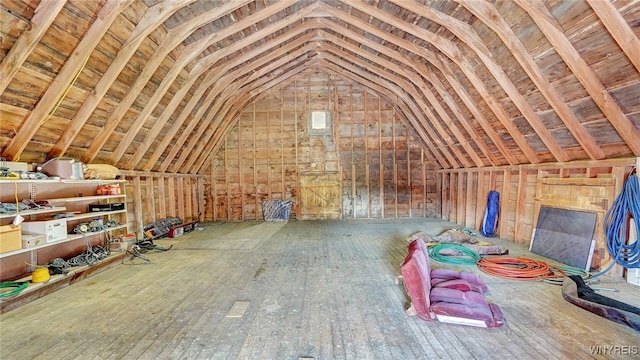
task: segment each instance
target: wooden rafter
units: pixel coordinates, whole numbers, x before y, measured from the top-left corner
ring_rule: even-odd
[[[446,72],[445,76],[450,83],[456,77],[448,65],[449,61],[439,57],[419,46],[402,38],[380,30],[369,23],[348,15],[327,5],[322,5],[324,11],[341,20],[346,22],[367,32],[371,33],[392,44],[396,44],[436,65],[441,72]],[[462,66],[454,61],[490,108],[496,117],[502,124],[530,162],[539,164],[540,160],[537,154],[511,120],[496,98],[491,94],[485,84],[477,75],[474,71],[467,66]],[[475,106],[472,101],[466,103],[470,109]],[[463,87],[458,87],[459,92],[465,91]],[[454,81],[452,87],[456,86]]]
[[[199,86],[206,88],[215,83],[207,98],[200,107],[194,117],[193,124],[200,120],[204,114],[208,111],[211,113],[218,113],[215,104],[213,110],[209,111],[211,104],[222,91],[230,89],[229,84],[233,84],[233,80],[238,77],[253,70],[251,67],[243,67],[231,73],[227,74],[221,78],[215,76],[207,80],[206,85],[204,82]],[[171,150],[161,165],[162,170],[167,168],[177,152],[177,149],[183,146],[188,137],[183,133],[175,144],[181,144]],[[293,55],[298,56],[314,47],[310,44],[308,47],[299,49],[289,54],[291,56]],[[258,66],[268,62],[271,58],[263,57],[254,65]],[[278,67],[270,64],[270,66],[261,68],[261,74]],[[285,47],[279,51],[284,55],[293,48]],[[221,106],[223,102],[219,100],[217,106]],[[223,72],[210,72],[216,74],[220,74]],[[279,62],[278,65],[281,65],[286,62]],[[232,85],[239,87],[240,83]],[[200,99],[196,99],[195,104]],[[297,42],[293,44],[298,45]]]
[[[371,40],[347,28],[341,28],[340,34],[369,47],[413,69],[424,78],[431,83],[441,96],[473,139],[479,139],[479,136],[462,115],[457,106],[451,99],[451,95],[445,91],[443,85],[432,72],[419,62],[413,60],[404,55],[385,46]],[[467,107],[475,108],[476,112],[472,111],[473,115],[504,157],[512,164],[517,163],[511,152],[500,138],[496,135],[495,131],[477,108],[462,86],[456,86],[458,79],[451,77],[447,77],[443,74],[446,80],[450,82],[454,91],[456,91]],[[479,141],[478,146],[494,165],[496,160],[487,147],[484,141]],[[319,20],[329,29],[337,27],[335,23],[325,19]],[[401,46],[405,45],[398,38],[392,42]],[[434,58],[429,60],[438,60]]]
[[[230,129],[232,121],[223,121],[227,116],[232,107],[236,106],[243,102],[241,99],[235,99],[231,93],[239,91],[234,89],[227,98],[234,100],[227,101],[224,108],[216,114],[216,119],[210,122],[211,126],[209,126],[203,137],[206,140],[198,142],[197,151],[185,155],[184,160],[188,156],[191,158],[185,162],[186,168],[191,171],[200,166],[194,166],[197,157],[204,152],[211,153],[210,149],[217,143],[213,140],[216,134],[226,134],[226,129]],[[312,59],[307,57],[302,56],[292,63],[292,68],[291,68],[272,78],[264,78],[259,81],[258,89],[260,93],[265,91],[277,85],[278,83],[294,76],[305,69],[305,63],[312,61]],[[246,91],[242,93],[241,97],[248,99],[255,96],[251,94],[254,89],[251,91]],[[174,168],[180,163],[180,159],[174,164]]]
[[[633,63],[636,69],[640,72],[640,39],[634,32],[624,18],[610,1],[596,0],[587,0],[587,1],[596,14],[624,52],[629,60]]]
[[[516,0],[519,6],[524,9],[538,26],[576,77],[582,84],[591,97],[601,110],[626,144],[636,156],[640,155],[640,132],[624,113],[615,100],[611,97],[598,77],[585,61],[560,29],[562,29],[553,16],[542,2],[538,0]]]
[[[219,59],[229,54],[229,51],[241,48],[259,40],[260,34],[253,34],[249,37],[237,42],[230,48],[228,47],[220,50],[214,58],[209,57],[201,59],[191,72],[187,80],[189,87],[200,76],[208,71],[213,64]],[[308,14],[309,9],[305,8],[300,10],[297,14],[293,14],[289,21],[282,21],[270,25],[269,30],[273,32],[290,25]],[[157,148],[143,167],[147,171],[151,169],[166,147],[161,146]],[[214,81],[218,81],[225,72],[220,71],[216,71],[212,78],[207,83]],[[194,106],[197,102],[191,101],[188,102]],[[296,28],[296,31],[302,31],[302,28]],[[175,134],[175,132],[171,131],[167,134]],[[196,93],[202,94],[200,91],[196,90]],[[206,62],[206,64],[201,65],[202,62]],[[179,118],[184,118],[181,114]],[[165,144],[165,139],[161,142]],[[168,147],[168,142],[164,145]],[[184,142],[178,142],[180,145]],[[188,116],[188,113],[183,116]],[[226,83],[222,81],[221,84]],[[208,87],[206,84],[204,87]]]
[[[233,2],[219,8],[215,8],[201,15],[183,23],[168,32],[130,88],[111,114],[86,152],[82,159],[83,162],[91,162],[116,128],[121,119],[125,115],[168,54],[173,50],[199,27],[224,16],[242,6],[247,4],[243,2]],[[153,110],[162,97],[190,59],[189,55],[196,54],[204,50],[213,42],[218,40],[217,34],[213,36],[194,43],[190,48],[191,52],[183,53],[173,65],[170,70],[138,116],[123,139],[110,158],[110,162],[115,164],[121,155],[128,147],[144,123],[147,117]],[[131,39],[137,38],[138,34],[132,34]],[[147,23],[142,20],[142,24]],[[133,43],[134,39],[129,42]]]
[[[476,33],[465,29],[457,29],[450,26],[450,30],[460,37],[467,40],[466,44],[474,50],[483,63],[513,102],[555,158],[562,162],[569,160],[566,154],[520,92],[503,70],[492,58],[487,48],[479,48],[481,41],[470,40],[463,34],[471,35]],[[431,43],[450,59],[461,58],[463,66],[472,67],[469,61],[452,41],[434,34],[416,25],[404,23],[395,17],[373,6],[358,3],[350,4],[356,8],[395,26],[404,31]],[[399,5],[419,14],[427,8],[411,2],[401,2]],[[461,24],[450,19],[439,21],[449,24]]]
[[[371,40],[349,29],[344,28],[340,30],[340,34],[352,40],[364,45],[381,53],[415,71],[415,74],[409,74],[408,70],[401,66],[394,66],[394,68],[399,69],[404,72],[404,76],[412,81],[416,81],[416,74],[418,78],[423,77],[430,82],[433,87],[437,89],[448,105],[456,115],[458,119],[473,139],[479,139],[479,135],[471,128],[466,120],[461,114],[456,104],[450,100],[449,94],[443,95],[446,91],[440,82],[434,83],[430,73],[424,66],[409,59],[396,51],[394,51],[389,48]],[[479,141],[478,145],[481,150],[494,165],[496,160],[489,150],[484,141]],[[340,39],[326,32],[324,32],[326,38],[335,43]],[[327,25],[326,28],[334,28],[331,22],[322,19],[321,22]],[[341,42],[351,44],[346,41]]]
[[[237,65],[256,58],[261,54],[268,52],[310,28],[308,23],[306,26],[299,26],[299,31],[293,30],[285,33],[269,42],[256,47],[240,56],[231,62],[227,62],[211,71],[212,77],[202,82],[205,84],[215,82]],[[129,160],[125,166],[128,169],[136,168],[139,163],[151,144],[152,141],[157,137],[169,118],[180,103],[188,90],[196,78],[194,76],[188,86],[184,86],[180,89],[179,93],[175,95],[161,116],[160,116],[147,136],[140,145],[134,156]],[[311,34],[294,41],[300,45],[304,42],[312,39]],[[163,141],[168,138],[171,139],[170,135],[175,134],[179,126],[174,130],[170,130],[166,132]],[[263,57],[261,61],[267,61],[269,57]],[[163,146],[158,147],[163,148],[167,146],[168,142]],[[317,25],[317,22],[312,22]],[[297,47],[296,44],[293,48]]]
[[[547,79],[528,53],[524,46],[504,19],[497,11],[493,5],[487,2],[480,1],[458,0],[470,11],[496,33],[511,52],[532,81],[544,96],[576,140],[591,159],[601,159],[605,158],[605,154],[588,131],[582,125],[579,120],[550,82]],[[461,26],[461,30],[467,29],[472,32],[474,29],[468,26]],[[474,42],[482,42],[474,32]],[[452,19],[448,19],[447,24],[455,23]]]
[[[37,45],[66,3],[66,0],[51,0],[49,1],[43,1],[39,3],[31,20],[31,28],[22,34],[3,59],[0,65],[0,94],[4,92],[7,87],[32,51]]]
[[[400,111],[402,112],[408,123],[418,134],[426,149],[434,156],[434,160],[440,168],[451,168],[445,154],[440,150],[442,146],[433,146],[433,143],[423,128],[417,125],[420,121],[417,114],[409,107],[410,105],[396,93],[385,87],[380,85],[371,79],[347,71],[338,65],[323,59],[319,62],[326,68],[336,73],[348,78],[357,83],[370,88],[377,93],[385,94],[396,102]]]
[[[60,137],[47,156],[49,158],[57,157],[63,154],[70,145],[75,137],[82,128],[118,76],[145,38],[149,34],[163,23],[159,22],[151,22],[151,25],[144,24],[140,26],[140,30],[134,29],[134,33],[138,33],[134,40],[125,43],[118,53],[116,57],[98,81],[93,90],[89,95],[71,120],[69,125]],[[159,4],[161,11],[161,15],[158,20],[167,18],[180,9],[180,5],[166,7]],[[185,6],[188,1],[181,1]]]
[[[226,28],[209,37],[204,41],[198,42],[198,46],[190,48],[181,55],[179,60],[172,67],[143,109],[137,116],[117,148],[112,154],[109,160],[112,163],[118,163],[125,151],[129,147],[140,130],[157,105],[162,99],[170,87],[174,80],[180,73],[190,60],[211,45],[233,33],[240,29],[250,26],[269,17],[281,11],[295,3],[291,0],[287,1],[281,1]],[[162,60],[179,42],[175,42],[173,38],[183,39],[192,34],[189,30],[175,35],[169,32],[164,38],[162,43],[169,43],[158,56],[161,60],[153,66],[154,69],[159,66]],[[235,2],[229,2],[226,11],[216,14],[218,18],[223,16],[234,10],[240,4]],[[149,79],[153,76],[153,71],[149,71],[148,77],[142,79],[144,84],[134,93],[140,93]],[[135,100],[136,96],[131,99],[131,104]],[[158,52],[162,45],[155,50]]]
[[[91,53],[100,41],[102,37],[107,31],[121,11],[129,5],[133,0],[122,1],[120,0],[108,0],[100,11],[96,19],[57,75],[49,86],[27,118],[23,121],[19,131],[13,138],[5,150],[4,157],[13,159],[19,157],[29,142],[36,133],[47,116],[54,108],[61,96],[70,85],[78,72],[82,71]]]
[[[387,98],[394,98],[396,103],[402,108],[407,110],[408,114],[406,118],[411,120],[413,117],[411,111],[406,108],[406,104],[402,100],[398,99],[396,94],[387,89],[372,82],[368,79],[349,72],[342,71],[345,70],[334,64],[321,59],[318,63],[324,65],[320,68],[324,71],[327,71],[339,77],[344,77],[351,80],[375,93],[378,93]],[[205,160],[207,162],[220,146],[221,142],[219,140],[210,142],[215,145],[211,150],[206,152],[208,154]],[[241,106],[237,107],[236,114],[243,109],[245,104],[252,100],[261,93],[253,91],[254,96],[243,101],[239,100]],[[434,156],[437,161],[443,161],[446,165],[446,161],[436,152],[424,144],[427,152]],[[222,132],[218,138],[224,138],[232,126],[227,126],[226,130]],[[276,82],[272,82],[276,85],[280,85],[282,83]],[[235,114],[232,114],[231,118],[235,119]],[[414,128],[414,125],[405,124]],[[443,165],[437,164],[441,167]]]
[[[272,84],[274,77],[283,72],[291,75],[295,72],[289,71],[292,68],[298,68],[312,59],[306,54],[315,52],[315,44],[311,43],[300,48],[293,52],[295,58],[283,57],[256,71],[253,75],[258,74],[257,76],[250,76],[246,77],[241,81],[237,81],[231,86],[227,86],[224,90],[219,99],[207,113],[215,114],[213,121],[205,121],[204,125],[207,130],[200,131],[201,137],[200,141],[191,141],[187,146],[192,149],[198,142],[198,147],[205,143],[216,142],[215,138],[216,134],[221,134],[228,125],[223,120],[227,118],[226,115],[233,105],[238,101],[233,99],[243,93],[252,98],[253,87],[259,86],[266,86],[265,83]],[[183,156],[191,156],[190,160],[186,160],[187,168],[191,167],[198,153],[190,153]],[[176,165],[185,162],[185,158],[181,157],[173,164],[172,171],[175,171]],[[269,88],[275,85],[268,85]],[[304,69],[299,69],[296,73]],[[262,76],[268,74],[271,76]],[[222,104],[224,107],[220,110]]]
[[[452,121],[448,114],[435,98],[420,76],[416,76],[403,67],[399,67],[395,64],[380,57],[372,57],[371,61],[376,63],[381,67],[392,68],[401,73],[406,80],[402,82],[410,82],[415,86],[424,94],[426,99],[444,122],[445,127],[437,121],[437,117],[427,115],[427,119],[431,122],[444,139],[450,139],[451,137],[446,129],[450,131],[474,162],[476,166],[481,167],[485,165],[473,148],[469,145],[467,137],[455,126],[453,126]],[[367,58],[367,53],[359,47],[339,38],[325,32],[321,32],[323,38],[352,52],[359,55],[363,58]],[[362,62],[357,63],[364,67]],[[379,71],[369,70],[375,73]],[[385,70],[379,70],[381,73]],[[471,139],[475,141],[480,139]],[[339,55],[343,58],[346,56]]]
[[[417,123],[412,124],[416,130],[423,138],[427,142],[431,142],[435,144],[443,155],[446,157],[447,161],[452,167],[456,168],[460,167],[458,160],[450,153],[448,149],[455,150],[455,147],[448,147],[442,143],[441,139],[429,125],[429,123],[424,116],[423,111],[405,90],[388,80],[381,77],[376,78],[365,72],[359,68],[328,52],[326,60],[343,70],[348,70],[352,73],[357,75],[362,78],[371,78],[371,81],[377,84],[382,88],[393,90],[396,94],[407,106],[415,116]]]
[[[166,92],[185,66],[205,49],[220,40],[231,35],[239,29],[243,29],[263,20],[292,5],[292,1],[288,0],[269,7],[238,22],[234,27],[230,26],[210,37],[203,38],[199,41],[188,46],[173,66],[169,74],[163,78],[162,82],[154,94],[145,105],[144,109],[136,118],[131,129],[125,136],[117,150],[113,153],[110,159],[111,163],[117,163],[120,159],[152,112],[164,96]],[[207,68],[199,64],[205,61],[214,62],[249,44],[258,35],[254,35],[214,53],[205,60],[200,60],[189,75],[187,83],[192,84]],[[175,35],[169,33],[164,39],[173,44],[176,38],[183,39],[190,35],[197,28],[191,23],[188,28],[182,29]],[[304,16],[305,12],[301,11],[297,16],[292,16],[271,26],[269,30],[276,31],[276,29],[285,27],[299,20]],[[130,100],[132,103],[144,87],[132,91]],[[142,86],[148,81],[153,74],[152,70],[147,79],[144,79]],[[164,56],[158,56],[161,60]],[[206,19],[196,22],[199,23]],[[160,62],[155,66],[159,66]]]

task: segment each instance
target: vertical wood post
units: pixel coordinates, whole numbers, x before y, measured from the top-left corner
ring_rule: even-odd
[[[381,100],[378,96],[378,136],[379,172],[379,185],[381,213],[381,218],[385,219],[385,211],[384,188],[384,170],[382,144],[382,121],[381,104]]]
[[[474,195],[474,187],[474,172],[467,172],[466,190],[465,211],[465,227],[474,228],[475,224],[475,218],[476,214],[475,210],[479,204],[475,202],[476,198]]]
[[[148,204],[148,208],[149,222],[155,222],[157,219],[155,205],[157,203],[154,188],[154,181],[153,177],[149,176],[145,180],[145,185],[146,189],[145,194],[147,198],[146,203]]]
[[[134,221],[136,226],[137,234],[137,239],[144,239],[144,223],[142,207],[142,199],[141,180],[139,176],[134,176],[133,179],[134,205]]]
[[[467,176],[470,174],[462,172],[457,173],[457,187],[456,210],[456,223],[463,225],[465,224],[465,208],[466,210],[465,197],[466,192],[465,189],[465,175]]]
[[[528,172],[520,168],[519,173],[516,204],[515,219],[514,241],[517,243],[525,243],[527,239],[524,239],[524,225],[525,203],[526,198],[527,178]]]
[[[479,170],[477,173],[477,178],[476,182],[477,186],[476,195],[476,219],[475,223],[476,225],[475,229],[481,230],[483,220],[484,216],[484,212],[486,207],[486,201],[488,193],[485,189],[484,183],[485,175],[485,171]]]
[[[508,238],[509,207],[510,195],[511,171],[507,169],[503,171],[503,177],[502,192],[500,197],[499,228],[499,236],[503,238]]]
[[[188,179],[182,178],[176,178],[177,184],[177,189],[178,191],[177,196],[178,194],[177,199],[178,217],[184,220],[186,215],[185,210],[185,187],[184,182]]]
[[[160,218],[167,218],[165,188],[165,177],[159,177],[158,179],[157,177],[158,197],[158,211]]]

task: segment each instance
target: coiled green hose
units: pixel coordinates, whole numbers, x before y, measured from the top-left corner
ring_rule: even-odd
[[[480,259],[480,255],[476,252],[466,247],[460,245],[454,244],[448,244],[444,243],[429,247],[428,251],[429,257],[439,262],[455,264],[460,265],[473,265],[477,263]],[[462,255],[443,255],[439,253],[445,249],[451,249],[458,253],[462,253]]]
[[[0,298],[4,298],[9,297],[16,295],[26,288],[27,288],[28,284],[28,282],[1,282],[0,285]]]

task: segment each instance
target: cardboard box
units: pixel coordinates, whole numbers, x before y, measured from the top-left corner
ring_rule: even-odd
[[[4,253],[16,250],[21,249],[21,223],[17,226],[10,224],[0,226],[0,253]]]
[[[18,171],[25,172],[32,171],[33,169],[33,165],[32,167],[29,163],[23,162],[0,162],[0,167],[5,167],[14,172]]]
[[[46,242],[46,236],[44,235],[30,234],[22,234],[22,247],[23,249],[30,248],[40,245],[45,244]]]
[[[61,219],[57,219],[44,221],[36,221],[24,222],[22,223],[23,233],[28,234],[38,234],[45,235],[46,239],[46,243],[48,243],[65,240],[68,238],[67,231],[67,221],[66,217]]]

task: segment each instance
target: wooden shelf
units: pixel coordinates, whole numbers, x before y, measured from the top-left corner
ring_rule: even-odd
[[[62,241],[70,241],[82,238],[84,236],[81,234],[69,234],[68,239]],[[107,231],[112,231],[125,228],[128,227],[125,225],[117,225],[119,226],[110,227],[105,230]],[[90,236],[95,235],[100,233],[102,231],[98,231],[96,232],[88,232],[84,235]],[[58,243],[60,242],[55,242]]]
[[[55,256],[62,257],[73,255],[74,250],[85,236],[93,243],[113,233],[118,234],[128,232],[128,225],[125,193],[115,195],[107,194],[97,195],[97,188],[103,185],[125,184],[126,180],[106,180],[32,179],[0,179],[0,188],[2,192],[0,199],[7,202],[13,202],[17,199],[46,200],[52,207],[25,210],[17,212],[27,220],[36,220],[63,219],[67,224],[62,235],[63,229],[59,229],[62,240],[40,244],[32,247],[18,249],[0,254],[0,267],[3,271],[3,279],[20,276],[22,270],[20,258],[31,258],[30,262],[36,263],[40,255],[47,257]],[[103,230],[81,234],[72,233],[74,227],[81,223],[95,221],[92,219],[102,219],[104,223],[111,220],[116,221],[117,225]],[[17,213],[0,214],[2,224],[8,223],[15,217]],[[110,211],[97,211],[87,212],[87,210],[98,210],[105,208]],[[118,204],[118,210],[112,210],[113,204]]]
[[[92,212],[77,214],[71,217],[66,217],[67,221],[71,221],[76,220],[92,218],[121,213],[125,213],[127,211],[124,209],[121,210],[107,211]]]
[[[43,244],[28,248],[24,248],[0,254],[0,259],[2,258],[11,256],[44,248],[51,246],[55,246],[63,243],[79,239],[80,239],[84,236],[81,234],[68,234],[67,239]],[[112,231],[120,229],[127,228],[127,225],[118,225],[120,226],[111,227],[105,230],[108,231]],[[85,235],[92,236],[100,233],[101,231],[96,232],[89,232]],[[124,210],[120,211],[124,213]]]
[[[50,203],[73,202],[92,201],[110,199],[124,198],[125,197],[124,193],[119,195],[97,195],[77,197],[49,199],[46,200]]]
[[[33,283],[31,274],[15,281],[24,281],[29,282],[28,287],[18,294],[12,297],[0,299],[0,313],[4,313],[8,311],[30,302],[78,281],[121,263],[130,255],[126,252],[114,252],[106,258],[91,266],[84,265],[70,268],[68,274],[53,274],[48,282],[40,283]]]
[[[0,179],[0,184],[23,183],[36,183],[53,184],[57,183],[74,184],[86,184],[90,183],[101,184],[126,183],[126,180],[120,180],[116,179],[114,180],[92,179],[75,180],[67,179],[53,179],[48,179]]]
[[[0,214],[0,219],[8,218],[12,218],[19,214],[20,215],[24,217],[27,216],[41,214],[56,212],[61,212],[66,210],[66,207],[51,207],[53,208],[48,208],[31,210],[27,210],[21,211],[17,213],[5,214]]]

